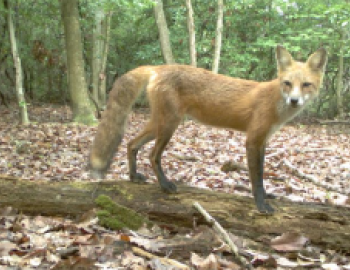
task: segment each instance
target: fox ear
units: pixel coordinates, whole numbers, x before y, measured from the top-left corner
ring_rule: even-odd
[[[320,48],[308,58],[307,63],[311,69],[315,71],[319,71],[323,72],[325,68],[327,61],[327,52],[324,48]]]
[[[279,45],[277,45],[276,52],[276,57],[278,69],[280,71],[285,71],[288,67],[292,65],[294,61],[291,55],[283,46]]]

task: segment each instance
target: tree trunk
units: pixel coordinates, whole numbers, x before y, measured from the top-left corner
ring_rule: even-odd
[[[93,97],[98,105],[99,109],[103,108],[106,104],[106,66],[109,47],[110,35],[110,26],[111,22],[112,12],[105,14],[103,10],[98,10],[95,15],[95,27],[93,33],[93,41],[92,64],[92,81]]]
[[[186,0],[187,14],[187,20],[189,39],[189,47],[190,59],[191,65],[196,67],[197,65],[196,51],[195,40],[195,27],[194,23],[193,10],[191,0]]]
[[[223,0],[218,0],[218,16],[216,32],[215,44],[215,48],[213,62],[213,66],[212,70],[214,73],[218,73],[219,67],[220,58],[222,42],[223,21],[223,11],[224,7]]]
[[[167,194],[161,191],[158,184],[136,184],[128,181],[95,183],[89,182],[62,182],[50,183],[43,181],[30,181],[0,175],[0,206],[11,206],[25,213],[38,215],[75,216],[82,214],[96,206],[94,200],[98,195],[103,194],[110,196],[116,203],[135,210],[140,213],[145,214],[154,222],[166,223],[173,226],[192,227],[194,217],[197,224],[205,223],[203,219],[192,207],[193,203],[197,201],[216,219],[226,228],[238,235],[254,239],[267,234],[277,235],[287,232],[299,232],[309,239],[313,245],[325,246],[330,249],[350,251],[350,208],[322,204],[293,202],[285,200],[273,200],[272,204],[276,207],[276,214],[267,216],[258,213],[252,198],[216,192],[181,185],[177,194]]]
[[[345,47],[344,41],[345,43],[344,37],[345,37],[344,33],[341,29],[341,36],[340,40],[341,44],[340,51],[338,66],[337,85],[336,91],[337,103],[337,115],[339,118],[343,118],[344,116],[343,97],[343,83],[344,63],[344,45]]]
[[[99,103],[101,108],[105,107],[106,105],[107,100],[106,96],[106,80],[107,82],[106,69],[107,59],[109,50],[110,34],[111,19],[113,14],[111,11],[106,14],[102,23],[102,29],[104,36],[104,40],[102,49],[102,58],[100,71],[99,82]]]
[[[171,64],[175,63],[172,52],[171,44],[169,34],[169,32],[163,8],[163,4],[162,0],[156,0],[156,2],[154,6],[154,9],[155,17],[159,33],[159,36],[161,48],[164,60],[166,64]]]
[[[92,39],[92,65],[91,63],[92,71],[91,79],[92,89],[92,95],[94,99],[100,108],[99,93],[99,76],[101,67],[102,57],[102,47],[103,43],[102,38],[102,22],[104,17],[104,13],[102,9],[98,8],[96,11],[95,16],[95,23],[93,31]]]
[[[25,100],[24,94],[23,83],[23,75],[20,56],[19,55],[17,45],[15,34],[15,30],[12,15],[11,0],[4,0],[4,4],[7,9],[7,21],[10,38],[12,52],[15,70],[16,72],[16,91],[17,99],[20,110],[20,120],[21,124],[28,124],[29,122],[28,114],[27,109],[27,104]]]
[[[64,26],[65,37],[67,58],[68,76],[68,85],[70,96],[71,106],[73,114],[73,121],[85,124],[93,124],[97,122],[88,96],[87,89],[82,51],[81,33],[79,21],[78,4],[78,0],[61,0],[61,14]]]

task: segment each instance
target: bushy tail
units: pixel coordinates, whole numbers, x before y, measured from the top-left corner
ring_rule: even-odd
[[[124,134],[125,123],[128,115],[135,100],[139,94],[147,85],[152,72],[149,68],[143,67],[145,68],[139,68],[129,72],[121,77],[115,82],[112,90],[110,93],[106,109],[104,112],[95,137],[89,158],[89,167],[92,178],[104,178],[105,175],[112,161],[114,154],[121,142]]]

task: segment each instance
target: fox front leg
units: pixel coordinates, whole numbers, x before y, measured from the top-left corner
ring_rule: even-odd
[[[264,160],[265,154],[265,144],[260,146],[256,146],[256,144],[250,143],[248,139],[246,148],[247,152],[247,156],[249,171],[249,175],[252,186],[252,191],[255,201],[257,207],[259,212],[266,213],[270,214],[274,212],[274,210],[265,200],[267,196],[263,183]]]

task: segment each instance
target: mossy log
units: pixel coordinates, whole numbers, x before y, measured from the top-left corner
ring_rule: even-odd
[[[110,196],[115,203],[132,209],[148,217],[151,221],[164,223],[175,226],[184,227],[192,227],[195,217],[197,224],[204,223],[203,219],[192,207],[193,202],[197,201],[215,218],[226,228],[238,235],[254,239],[266,234],[277,235],[290,231],[298,232],[309,238],[312,244],[320,245],[326,248],[346,251],[350,251],[350,209],[346,207],[312,203],[298,203],[280,199],[270,201],[276,210],[274,215],[262,215],[257,212],[252,198],[217,192],[179,185],[177,194],[167,194],[162,192],[157,184],[137,184],[126,181],[92,183],[79,181],[69,182],[55,182],[23,180],[0,175],[0,206],[11,206],[25,213],[34,215],[69,216],[73,217],[82,214],[96,206],[95,201],[96,197],[102,194]]]

